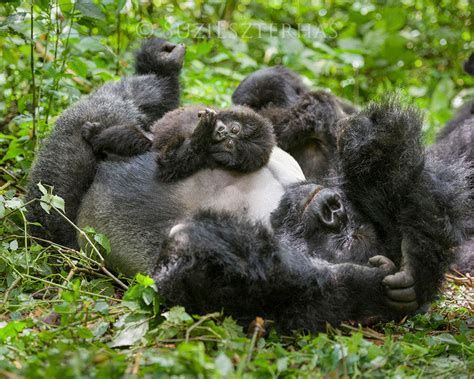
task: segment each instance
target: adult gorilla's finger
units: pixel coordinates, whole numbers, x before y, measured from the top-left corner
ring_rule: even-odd
[[[395,274],[386,276],[383,280],[382,283],[386,286],[390,288],[405,288],[413,286],[415,283],[413,276],[405,271],[400,271],[396,273]]]
[[[398,311],[398,312],[407,314],[416,311],[418,308],[418,304],[416,301],[408,302],[399,302],[388,300],[387,301],[388,306],[392,308],[394,310]]]
[[[409,302],[416,301],[416,293],[414,287],[408,287],[410,288],[398,289],[388,289],[386,292],[387,295],[391,300],[403,302]]]
[[[397,269],[396,268],[395,264],[387,257],[380,255],[376,255],[378,256],[371,257],[369,260],[369,264],[373,266],[374,267],[380,268],[385,270],[388,272],[393,272]]]

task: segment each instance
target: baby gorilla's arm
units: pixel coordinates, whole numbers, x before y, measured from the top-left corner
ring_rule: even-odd
[[[82,137],[88,142],[92,148],[97,158],[102,158],[109,154],[124,156],[133,156],[143,154],[149,150],[151,146],[151,140],[147,138],[139,128],[133,125],[116,125],[111,127],[105,128],[101,124],[97,123],[86,122],[82,127]]]
[[[189,176],[201,169],[211,166],[207,158],[207,153],[212,140],[212,136],[216,123],[217,113],[210,109],[198,112],[199,122],[190,138],[178,138],[175,144],[161,148],[156,148],[157,154],[156,162],[158,167],[157,176],[161,181],[169,181],[178,180]],[[154,137],[159,140],[159,134]]]
[[[227,110],[223,110],[218,113],[210,109],[198,112],[199,120],[196,126],[192,125],[196,118],[189,118],[190,113],[195,117],[194,109],[181,109],[174,114],[167,114],[169,123],[165,123],[164,127],[156,126],[154,134],[154,150],[157,151],[158,178],[164,181],[169,181],[181,179],[191,175],[200,169],[220,167],[241,172],[252,172],[262,167],[267,163],[275,143],[271,124],[247,107],[234,107]]]

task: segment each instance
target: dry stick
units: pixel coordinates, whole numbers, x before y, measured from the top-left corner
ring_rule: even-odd
[[[131,372],[132,375],[137,376],[139,371],[140,365],[140,363],[142,352],[139,352],[135,355],[134,360],[134,361]]]

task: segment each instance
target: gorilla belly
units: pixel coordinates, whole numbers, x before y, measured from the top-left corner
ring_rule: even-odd
[[[125,162],[104,162],[100,165],[93,184],[84,199],[79,214],[78,221],[79,227],[91,226],[98,232],[103,233],[109,238],[112,252],[106,259],[107,263],[112,269],[129,275],[138,272],[148,272],[156,258],[161,243],[172,227],[182,219],[201,209],[211,209],[230,212],[260,221],[269,226],[269,214],[277,207],[287,185],[306,179],[295,160],[281,149],[275,148],[267,165],[261,169],[250,174],[243,174],[217,169],[205,169],[184,180],[168,183],[163,183],[156,179],[154,156],[151,152]]]
[[[284,193],[286,186],[299,181],[306,180],[297,162],[288,154],[279,148],[274,148],[267,165],[255,172],[247,174],[218,169],[205,169],[184,180],[179,182],[178,191],[178,196],[189,215],[200,209],[210,209],[226,211],[237,214],[244,215],[255,221],[260,221],[269,226],[269,217],[272,211],[277,208],[280,200]]]

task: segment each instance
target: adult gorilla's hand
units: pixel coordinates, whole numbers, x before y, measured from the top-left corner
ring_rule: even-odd
[[[401,243],[402,259],[401,268],[399,272],[385,277],[382,282],[386,289],[387,301],[388,305],[395,310],[407,314],[415,311],[419,308],[415,288],[415,281],[411,267],[408,263],[407,256],[408,243],[406,238],[404,238]]]

